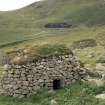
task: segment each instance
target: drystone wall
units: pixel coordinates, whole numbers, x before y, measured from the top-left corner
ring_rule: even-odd
[[[8,65],[7,68],[9,69],[5,69],[5,74],[2,79],[0,89],[2,94],[4,94],[16,97],[27,97],[35,93],[39,90],[44,88],[49,89],[56,89],[61,88],[66,85],[71,84],[75,82],[80,81],[85,78],[86,74],[86,71],[82,64],[77,60],[75,58],[72,54],[67,54],[65,55],[64,55],[56,57],[54,56],[50,58],[41,59],[33,62],[28,63],[25,65]]]

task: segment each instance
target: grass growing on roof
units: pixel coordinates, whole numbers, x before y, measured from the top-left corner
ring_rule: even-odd
[[[48,45],[36,46],[29,47],[29,49],[27,49],[27,46],[26,49],[27,50],[29,50],[28,54],[29,52],[29,56],[37,58],[38,56],[38,58],[49,57],[63,55],[71,52],[70,51],[65,45],[59,45],[61,44],[57,45],[53,44],[55,45],[50,45],[46,44]]]

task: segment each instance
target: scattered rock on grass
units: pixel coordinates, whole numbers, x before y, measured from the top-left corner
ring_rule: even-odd
[[[57,101],[53,99],[52,101],[51,99],[50,105],[58,105],[58,102]]]
[[[105,66],[103,64],[99,63],[96,64],[96,69],[97,71],[101,71],[105,73]]]
[[[105,82],[103,79],[99,79],[95,78],[96,79],[88,79],[89,83],[94,84],[98,86],[103,86]]]
[[[94,96],[99,99],[105,100],[105,93],[101,94]]]

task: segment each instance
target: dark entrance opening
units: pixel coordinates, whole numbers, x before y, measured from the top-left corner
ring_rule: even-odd
[[[61,81],[58,79],[57,79],[53,81],[53,89],[56,90],[61,88]]]

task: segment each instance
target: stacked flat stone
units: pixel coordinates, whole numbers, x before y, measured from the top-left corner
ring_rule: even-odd
[[[49,89],[53,89],[53,81],[56,80],[56,79],[61,81],[61,85],[62,87],[66,85],[71,84],[75,82],[80,81],[85,78],[86,74],[86,70],[85,69],[78,60],[76,60],[74,56],[71,54],[68,54],[64,55],[56,57],[54,56],[50,58],[42,59],[32,62],[28,63],[25,65],[7,65],[9,66],[8,69],[5,70],[5,74],[3,78],[2,79],[1,85],[2,89],[1,89],[3,94],[9,95],[15,97],[27,97],[35,93],[39,90],[44,88]]]

